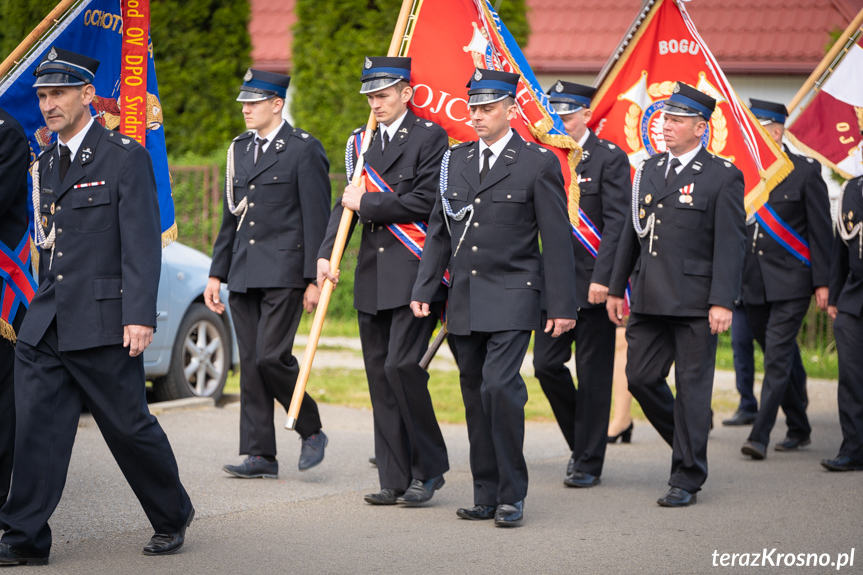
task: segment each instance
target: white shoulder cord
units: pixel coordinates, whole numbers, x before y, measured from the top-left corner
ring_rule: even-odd
[[[859,236],[858,258],[863,259],[863,222],[859,222],[848,232],[846,232],[842,218],[842,208],[845,191],[848,181],[841,185],[838,202],[839,208],[836,213],[835,220],[837,231],[840,237],[847,246],[853,240],[855,236]]]
[[[240,203],[235,205],[233,185],[233,180],[235,172],[234,165],[234,151],[235,141],[230,144],[227,154],[226,183],[225,191],[228,207],[232,214],[239,217],[239,221],[236,229],[239,230],[248,209],[248,199],[244,196]]]
[[[448,179],[448,172],[451,150],[447,150],[442,160],[441,167],[439,185],[440,192],[444,213],[444,220],[448,231],[451,237],[452,233],[448,217],[456,221],[462,221],[467,214],[468,219],[453,255],[455,258],[465,236],[472,220],[474,208],[473,204],[469,204],[454,214],[449,201],[445,196]]]
[[[648,251],[652,253],[652,244],[654,236],[655,217],[655,213],[651,213],[646,222],[646,226],[642,228],[639,222],[639,199],[640,185],[643,169],[643,163],[637,170],[633,183],[632,194],[632,221],[634,229],[640,238],[644,238],[646,235],[650,234]]]
[[[55,225],[53,223],[47,238],[41,223],[40,198],[41,189],[40,184],[40,164],[38,158],[33,167],[31,174],[33,183],[32,200],[34,211],[34,233],[36,246],[44,250],[51,249],[51,254],[48,269],[50,270],[53,263],[55,238],[56,240]]]

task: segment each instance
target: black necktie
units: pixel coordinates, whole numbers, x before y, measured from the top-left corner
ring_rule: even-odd
[[[678,158],[674,158],[670,161],[667,174],[665,180],[666,186],[670,184],[671,182],[677,175],[676,168],[682,164]]]
[[[482,182],[490,170],[490,161],[493,153],[490,148],[486,148],[483,152],[483,164],[480,173],[480,182]]]
[[[390,142],[390,139],[388,131],[384,130],[383,131],[383,142],[382,151],[386,149]]]
[[[256,137],[256,142],[254,154],[254,161],[255,166],[261,153],[263,144],[268,141],[265,139]]]
[[[60,144],[60,158],[59,169],[60,177],[61,183],[66,175],[71,164],[71,152],[68,146]]]

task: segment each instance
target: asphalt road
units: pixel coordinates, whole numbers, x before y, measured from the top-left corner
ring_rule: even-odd
[[[566,488],[562,483],[568,452],[555,423],[528,423],[525,446],[531,478],[524,525],[515,529],[495,529],[491,522],[469,522],[456,518],[455,508],[472,504],[467,435],[464,425],[444,425],[452,470],[446,476],[447,484],[424,508],[374,507],[363,503],[362,494],[377,490],[377,473],[366,461],[373,453],[372,420],[369,411],[321,405],[322,416],[330,442],[324,463],[303,474],[295,469],[300,444],[295,433],[279,430],[280,472],[279,480],[241,480],[225,476],[220,465],[237,461],[238,403],[227,406],[168,411],[158,416],[177,454],[182,477],[198,511],[183,550],[175,556],[152,558],[140,554],[152,531],[89,416],[82,417],[64,497],[52,520],[54,545],[49,566],[27,569],[28,573],[98,574],[347,573],[674,573],[753,572],[824,573],[837,567],[717,567],[724,553],[770,553],[768,565],[781,553],[828,553],[830,562],[855,549],[854,564],[842,571],[863,573],[863,473],[826,473],[817,462],[836,453],[841,439],[835,410],[813,412],[813,444],[798,453],[769,452],[767,460],[757,463],[739,454],[747,429],[716,427],[709,442],[710,476],[695,506],[684,509],[660,509],[654,501],[665,492],[671,451],[648,424],[637,422],[632,445],[610,445],[600,487],[584,490]],[[277,408],[278,423],[285,413]]]

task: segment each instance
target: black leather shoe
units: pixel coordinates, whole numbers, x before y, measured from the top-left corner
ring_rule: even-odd
[[[607,436],[607,443],[611,444],[615,443],[620,439],[622,443],[630,443],[634,426],[632,421],[629,426],[624,430],[618,434],[614,436]]]
[[[575,471],[576,462],[576,458],[574,453],[569,460],[567,464],[566,471],[566,478],[570,477]]]
[[[49,561],[48,556],[42,557],[35,557],[22,552],[7,544],[0,542],[0,565],[35,565],[33,566],[47,565]]]
[[[459,508],[456,513],[459,518],[470,520],[489,520],[495,518],[496,506],[478,504],[471,508]]]
[[[324,458],[325,450],[329,440],[322,430],[317,433],[302,440],[302,446],[298,464],[298,470],[304,471],[316,466],[321,463]]]
[[[414,479],[406,492],[396,500],[399,504],[412,505],[417,505],[425,503],[432,499],[434,492],[444,486],[445,481],[442,475],[424,482],[418,479]]]
[[[223,470],[233,476],[240,478],[261,478],[274,479],[278,478],[278,461],[268,462],[263,456],[249,455],[241,465],[224,465]]]
[[[495,527],[512,527],[520,525],[523,519],[523,514],[524,500],[511,504],[501,504],[497,506],[494,516]]]
[[[377,466],[377,462],[376,457],[370,457],[368,460],[368,461],[372,466],[376,468]]]
[[[746,441],[741,448],[741,453],[750,457],[754,460],[762,460],[766,458],[766,446],[762,443],[754,441]]]
[[[586,488],[596,486],[601,482],[600,477],[580,471],[575,471],[564,480],[564,484],[570,487]]]
[[[678,487],[671,487],[665,496],[657,500],[657,505],[665,507],[684,507],[692,505],[697,502],[697,497],[696,493],[692,493]]]
[[[777,451],[793,451],[801,447],[809,445],[811,441],[809,437],[803,438],[796,438],[787,436],[782,442],[776,444],[773,448]]]
[[[863,462],[857,461],[847,456],[843,456],[839,455],[834,459],[826,459],[821,461],[822,466],[831,471],[856,471],[863,470]]]
[[[168,555],[176,552],[183,546],[186,529],[191,523],[194,518],[195,512],[193,508],[185,524],[179,532],[171,534],[163,534],[155,533],[151,538],[148,544],[143,549],[143,554],[150,556]]]
[[[758,413],[748,412],[739,410],[735,412],[731,418],[722,421],[722,426],[744,426],[753,424]]]
[[[404,492],[399,491],[389,488],[383,488],[380,492],[366,495],[364,496],[364,500],[368,503],[374,505],[395,505],[398,499]]]

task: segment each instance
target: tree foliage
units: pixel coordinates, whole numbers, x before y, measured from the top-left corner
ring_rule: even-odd
[[[368,118],[369,110],[365,98],[358,94],[360,85],[359,78],[364,57],[386,55],[402,0],[297,0],[296,9],[298,20],[294,27],[292,84],[295,88],[290,107],[296,124],[319,138],[326,149],[333,171],[344,171],[344,148],[347,137],[353,129],[365,123]],[[501,0],[499,11],[502,19],[521,46],[525,46],[528,33],[525,0]]]

